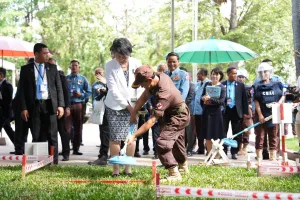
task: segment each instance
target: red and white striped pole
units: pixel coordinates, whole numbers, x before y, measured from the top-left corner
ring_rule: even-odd
[[[156,173],[156,200],[160,200],[161,195],[160,190],[160,174],[158,173]]]
[[[287,154],[285,146],[285,141],[286,137],[284,131],[284,118],[285,120],[284,113],[284,104],[280,104],[280,117],[281,121],[280,126],[280,132],[282,140],[282,153],[284,165],[288,166],[288,161]]]
[[[50,156],[53,156],[53,159],[54,157],[54,146],[50,146]],[[51,164],[52,165],[54,165],[54,159],[53,160]]]
[[[25,167],[26,167],[27,158],[25,154],[24,154],[22,158],[22,181],[26,180],[25,179],[26,169]]]
[[[156,179],[156,171],[157,173],[156,166],[156,161],[152,161],[152,180],[155,185]]]

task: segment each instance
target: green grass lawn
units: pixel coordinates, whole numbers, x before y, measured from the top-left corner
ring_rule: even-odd
[[[81,183],[59,182],[59,180],[76,180],[81,179],[89,180],[106,179],[111,179],[112,167],[82,166],[48,166],[28,174],[24,182],[21,181],[21,166],[14,166],[12,167],[0,167],[0,199],[24,199],[28,200],[35,199],[60,199],[64,200],[69,199],[115,199],[119,200],[124,199],[140,199],[142,200],[155,199],[155,188],[153,184],[118,184],[88,183]],[[183,176],[183,181],[172,185],[177,185],[206,188],[229,189],[233,189],[259,191],[287,192],[300,193],[300,176],[284,177],[257,177],[255,168],[247,172],[246,168],[218,167],[190,166],[191,174]],[[123,176],[113,179],[150,180],[152,173],[150,167],[136,167],[134,170],[134,177],[130,178]],[[161,173],[161,177],[166,176],[167,172],[164,168],[158,168],[158,172]],[[164,199],[183,199],[178,197],[165,197]]]
[[[286,139],[286,148],[290,150],[297,151],[299,151],[299,145],[298,138],[288,138],[290,139]]]

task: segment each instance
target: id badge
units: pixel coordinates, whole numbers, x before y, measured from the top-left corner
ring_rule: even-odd
[[[48,84],[41,84],[40,87],[40,91],[42,92],[46,92],[48,90],[47,85]]]
[[[0,100],[2,100],[2,92],[0,90]]]
[[[230,105],[232,103],[232,99],[231,98],[227,98],[227,105]]]

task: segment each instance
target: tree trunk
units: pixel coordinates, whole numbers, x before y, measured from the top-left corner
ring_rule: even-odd
[[[296,77],[300,76],[300,1],[298,0],[292,0],[292,21],[293,33],[294,45],[294,49],[295,55],[294,53],[295,58],[296,72]]]
[[[230,22],[230,26],[229,30],[235,30],[233,29],[237,28],[237,13],[236,0],[231,0],[231,9]]]

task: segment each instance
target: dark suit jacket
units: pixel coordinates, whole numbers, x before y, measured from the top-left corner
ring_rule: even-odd
[[[64,100],[65,104],[65,108],[70,108],[71,104],[69,90],[67,81],[63,71],[59,71],[59,73],[62,85]]]
[[[6,80],[4,80],[1,85],[0,88],[1,93],[2,97],[2,99],[0,99],[0,105],[2,113],[0,113],[0,116],[7,119],[12,117],[12,109],[11,111],[12,102],[13,88],[11,84]]]
[[[245,86],[244,84],[237,81],[235,81],[235,103],[238,115],[242,119],[244,114],[248,115],[248,103],[246,91]],[[227,81],[228,80],[222,82],[222,83],[226,88],[227,90]],[[226,91],[225,105],[227,105],[227,93]]]
[[[35,109],[36,89],[36,84],[34,70],[34,63],[31,63],[24,66],[22,66],[20,74],[19,87],[20,97],[21,111],[26,110],[30,111],[31,112]],[[49,110],[50,114],[56,114],[57,108],[58,107],[65,107],[62,86],[58,71],[57,70],[57,66],[48,63],[44,63],[47,77],[48,90],[51,102],[52,107],[53,108]]]

